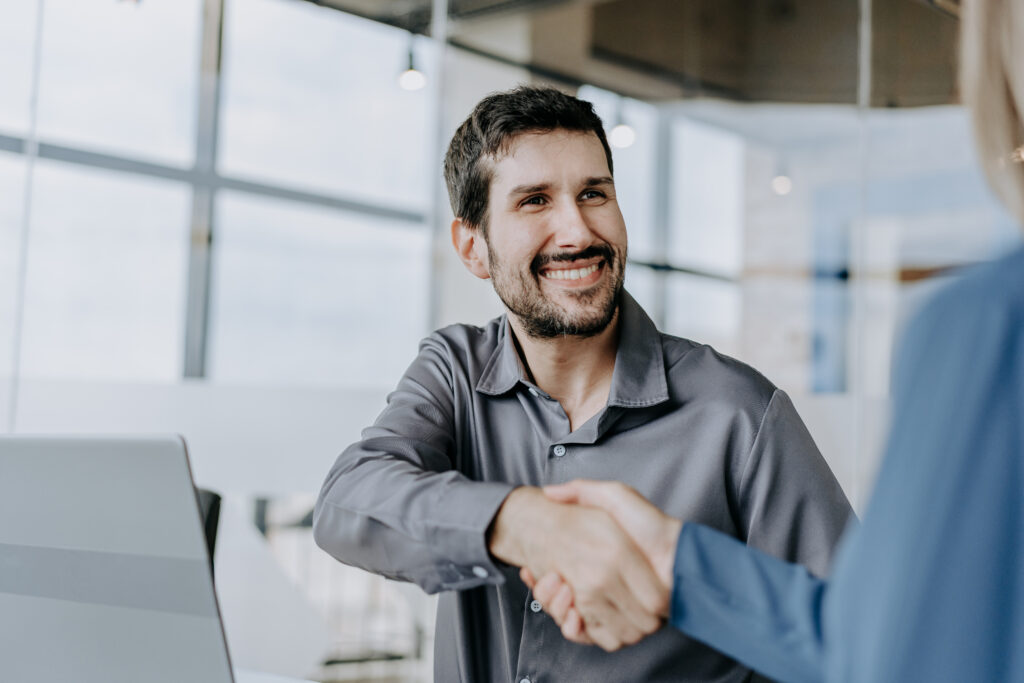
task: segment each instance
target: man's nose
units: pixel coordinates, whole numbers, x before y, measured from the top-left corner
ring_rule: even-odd
[[[580,250],[591,245],[595,240],[595,236],[590,227],[582,207],[574,201],[567,200],[560,203],[558,212],[554,217],[554,237],[557,248]]]

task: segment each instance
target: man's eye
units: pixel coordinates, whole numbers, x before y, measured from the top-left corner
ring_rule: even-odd
[[[526,199],[521,202],[521,205],[542,205],[546,203],[545,197],[539,196],[533,196]]]
[[[606,196],[603,192],[596,190],[585,190],[581,195],[581,199],[587,200],[588,199],[602,198]]]

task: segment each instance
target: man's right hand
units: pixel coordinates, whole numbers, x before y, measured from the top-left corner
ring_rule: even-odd
[[[544,487],[543,491],[548,498],[556,502],[576,504],[602,510],[608,513],[642,550],[661,581],[665,591],[670,593],[677,540],[683,523],[663,513],[630,487],[618,482],[576,480],[566,484]],[[580,643],[589,642],[588,627],[575,606],[572,588],[555,572],[539,575],[524,567],[520,572],[521,577],[550,616],[558,623],[567,639]],[[667,617],[667,601],[666,610],[662,615]]]
[[[640,548],[664,585],[671,591],[673,569],[676,551],[676,544],[683,522],[667,515],[653,505],[634,489],[620,482],[608,481],[576,480],[563,484],[546,486],[542,489],[546,497],[556,502],[576,504],[602,510],[608,513]]]
[[[492,523],[489,539],[489,549],[494,556],[511,565],[526,568],[536,577],[555,572],[571,588],[573,605],[584,622],[587,638],[609,652],[634,643],[661,627],[661,615],[667,613],[669,594],[644,555],[632,540],[606,511],[592,507],[556,502],[545,496],[539,487],[522,487],[516,489],[507,497]]]

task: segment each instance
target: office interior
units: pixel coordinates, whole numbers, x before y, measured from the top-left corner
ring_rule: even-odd
[[[453,322],[483,323],[503,312],[489,285],[466,272],[448,242],[450,211],[439,166],[448,138],[482,95],[523,83],[552,84],[593,102],[613,143],[616,186],[630,236],[626,287],[664,331],[706,343],[751,365],[789,393],[857,511],[869,497],[887,420],[893,346],[910,311],[960,268],[988,260],[1017,241],[1017,230],[984,184],[957,84],[958,3],[950,0],[2,0],[0,26],[0,431],[16,434],[182,434],[189,446],[196,483],[222,496],[215,556],[217,589],[232,658],[247,669],[321,681],[430,681],[434,601],[418,589],[341,565],[314,546],[310,525],[314,499],[333,460],[376,415],[426,333]]]

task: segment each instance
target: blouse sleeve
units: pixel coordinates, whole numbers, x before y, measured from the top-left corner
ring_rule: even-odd
[[[1024,485],[1021,431],[1024,347],[1021,342],[1020,301],[1024,283],[1018,260],[979,269],[940,293],[918,315],[908,329],[897,360],[893,391],[892,429],[873,494],[857,538],[838,561],[826,607],[827,679],[859,682],[917,680],[934,682],[1024,680]]]
[[[702,525],[686,522],[680,533],[676,553],[670,623],[675,627],[763,674],[782,681],[805,682],[820,681],[823,674],[821,615],[822,600],[827,584],[814,576],[801,566],[785,562]]]

